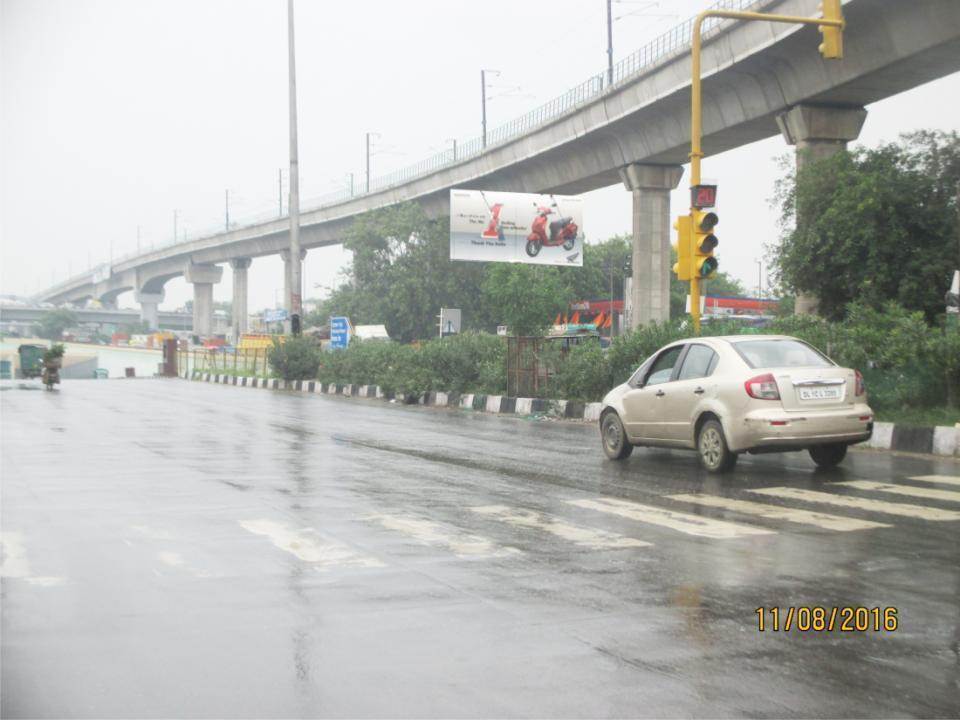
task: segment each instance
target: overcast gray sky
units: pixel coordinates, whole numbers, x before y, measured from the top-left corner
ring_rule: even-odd
[[[230,190],[232,219],[277,208],[278,170],[287,166],[286,2],[282,0],[0,0],[0,153],[0,221],[3,293],[29,294],[88,266],[136,249],[138,228],[142,247],[172,239],[174,209],[181,233],[223,224],[225,190]],[[377,1],[298,0],[296,8],[302,193],[308,198],[345,187],[350,171],[362,183],[364,131],[378,132],[372,171],[375,176],[418,161],[448,145],[450,137],[465,140],[480,134],[480,68],[500,70],[488,109],[491,126],[512,119],[605,68],[605,0],[442,0]],[[774,159],[788,150],[781,140],[774,138],[704,160],[704,176],[720,181],[720,266],[754,288],[764,243],[777,236],[776,215],[767,205],[779,172]],[[860,143],[873,145],[915,128],[960,129],[956,113],[947,113],[943,98],[960,97],[959,73],[872,106]],[[621,58],[709,4],[707,0],[615,1],[615,58]],[[630,230],[630,196],[618,185],[587,194],[584,230],[593,241]],[[305,268],[306,296],[322,296],[350,257],[338,247],[310,251]],[[274,306],[282,286],[282,263],[276,257],[255,259],[250,272],[250,309]],[[165,309],[180,306],[192,293],[182,277],[167,283]],[[230,272],[215,289],[215,299],[230,299]],[[686,205],[685,189],[674,195],[674,214]],[[120,298],[121,305],[134,306],[132,292]]]

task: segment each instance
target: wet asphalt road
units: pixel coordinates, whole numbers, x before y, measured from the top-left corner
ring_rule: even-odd
[[[3,717],[606,716],[960,716],[960,462],[865,452],[851,453],[840,471],[819,473],[804,454],[743,457],[735,473],[722,479],[701,473],[692,454],[639,450],[622,465],[604,460],[593,425],[520,419],[351,399],[162,380],[65,382],[56,394],[5,385],[2,402],[2,713]],[[896,632],[757,632],[760,606],[895,606],[900,624]]]

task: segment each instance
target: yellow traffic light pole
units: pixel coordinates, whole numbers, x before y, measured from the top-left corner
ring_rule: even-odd
[[[701,160],[704,156],[701,145],[702,134],[701,39],[703,21],[710,17],[791,24],[818,25],[825,37],[819,51],[828,59],[838,59],[843,57],[842,40],[842,31],[845,25],[841,8],[841,0],[822,0],[823,18],[813,18],[742,11],[710,10],[699,13],[694,22],[692,32],[691,134],[691,151],[689,156],[691,163],[691,189],[701,183]],[[700,278],[693,273],[690,280],[690,308],[696,334],[700,333]],[[689,215],[692,219],[697,208],[691,207]],[[691,244],[695,233],[690,233]]]

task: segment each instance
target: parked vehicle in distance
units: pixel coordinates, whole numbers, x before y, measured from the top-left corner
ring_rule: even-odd
[[[859,371],[838,366],[824,354],[800,340],[786,335],[752,335],[693,338],[668,344],[648,358],[627,382],[613,389],[604,398],[599,422],[604,453],[613,460],[628,458],[635,445],[696,449],[704,469],[715,473],[733,469],[739,454],[807,450],[817,466],[832,467],[844,460],[848,446],[871,438],[874,418]]]

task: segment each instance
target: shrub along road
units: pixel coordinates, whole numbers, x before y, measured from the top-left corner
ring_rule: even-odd
[[[172,380],[66,382],[55,394],[3,385],[3,558],[2,715],[17,716],[768,716],[957,715],[958,682],[960,463],[857,452],[835,472],[819,472],[803,454],[743,458],[735,473],[721,479],[700,472],[694,454],[639,450],[623,465],[604,460],[594,427],[299,393],[272,392]],[[797,631],[814,613],[793,611],[790,631],[781,630],[792,608],[880,608],[879,625],[890,627],[888,608],[896,608],[896,629],[858,631],[834,632]],[[780,607],[778,620],[767,610],[760,633],[756,609]]]

